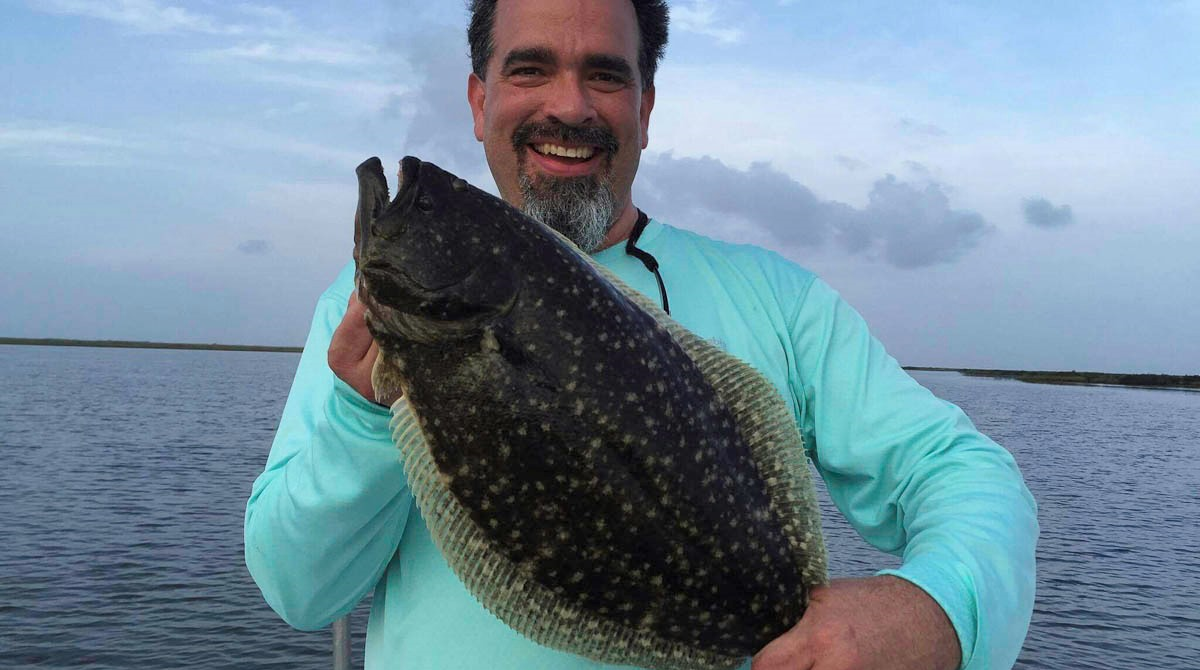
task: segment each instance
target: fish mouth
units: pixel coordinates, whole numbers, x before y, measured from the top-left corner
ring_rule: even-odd
[[[409,155],[401,161],[395,198],[390,198],[388,185],[380,160],[376,157],[369,158],[355,169],[359,184],[359,199],[354,222],[354,258],[357,270],[361,271],[376,238],[394,235],[402,230],[385,231],[379,224],[388,212],[405,211],[414,205],[416,189],[423,161]]]
[[[390,341],[405,340],[429,345],[446,340],[456,340],[474,336],[489,323],[511,311],[519,296],[515,291],[507,299],[496,305],[479,304],[457,298],[453,290],[459,285],[451,285],[439,292],[418,287],[412,278],[391,268],[385,273],[377,267],[364,270],[359,276],[359,298],[367,309],[367,326],[377,341]],[[474,271],[459,284],[470,282],[475,275]]]
[[[424,344],[433,344],[447,337],[461,336],[470,330],[466,323],[436,318],[427,312],[437,293],[420,286],[411,276],[395,267],[375,260],[362,266],[358,279],[358,294],[366,309],[368,327],[376,341],[382,342],[402,340]]]
[[[396,190],[395,202],[405,202],[404,198],[407,196],[411,199],[411,195],[414,191],[420,175],[420,170],[423,163],[421,160],[413,156],[406,156],[401,161],[399,171],[397,175],[398,180]]]
[[[483,284],[503,286],[505,282],[495,282],[483,266],[472,267],[465,275],[438,287],[424,287],[408,273],[390,264],[380,261],[368,261],[361,269],[359,281],[359,294],[368,311],[379,322],[391,325],[393,331],[409,339],[427,342],[432,341],[437,335],[454,337],[473,332],[485,323],[510,312],[518,297],[518,291],[511,291],[503,300],[478,299],[479,287]]]
[[[425,286],[403,269],[385,261],[377,260],[367,260],[360,269],[364,291],[376,304],[403,311],[418,312],[432,303],[436,302],[445,292],[468,281],[478,268],[470,268],[460,277],[454,278],[437,286]]]

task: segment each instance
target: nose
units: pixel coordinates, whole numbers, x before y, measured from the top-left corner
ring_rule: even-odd
[[[596,114],[591,97],[591,92],[578,76],[562,76],[557,78],[547,91],[548,96],[544,104],[544,110],[547,116],[568,125],[577,126],[588,124],[596,120]]]

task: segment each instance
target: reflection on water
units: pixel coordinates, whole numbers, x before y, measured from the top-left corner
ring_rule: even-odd
[[[261,470],[298,356],[290,354],[137,350],[0,346],[0,420],[4,467],[0,469],[0,502],[4,527],[0,560],[0,667],[176,668],[330,668],[330,634],[294,632],[270,611],[247,574],[242,559],[242,517],[251,482]],[[980,428],[1013,451],[1040,505],[1039,586],[1033,626],[1018,667],[1200,668],[1200,548],[1194,519],[1200,518],[1200,393],[1040,385],[929,372],[914,375],[934,392],[964,408]],[[866,575],[897,561],[872,550],[848,528],[824,498],[832,571],[837,576]],[[356,658],[360,659],[365,610],[356,611]]]

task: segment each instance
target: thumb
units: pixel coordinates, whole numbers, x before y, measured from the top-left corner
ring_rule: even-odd
[[[810,645],[806,644],[807,635],[803,620],[794,627],[762,648],[752,659],[751,670],[807,670],[813,667],[813,660],[808,652]]]

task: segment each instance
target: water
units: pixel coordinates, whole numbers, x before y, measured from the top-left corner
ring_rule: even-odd
[[[298,357],[290,354],[0,346],[0,511],[0,668],[331,668],[330,633],[292,631],[265,604],[242,563],[242,516],[252,480],[261,470]],[[1200,393],[1113,388],[1044,386],[939,373],[917,373],[920,382],[965,409],[982,429],[1013,451],[1040,505],[1039,584],[1033,623],[1018,668],[1200,668]],[[825,502],[832,571],[837,576],[866,575],[897,562],[868,548]],[[365,609],[355,611],[355,660],[360,663]]]

